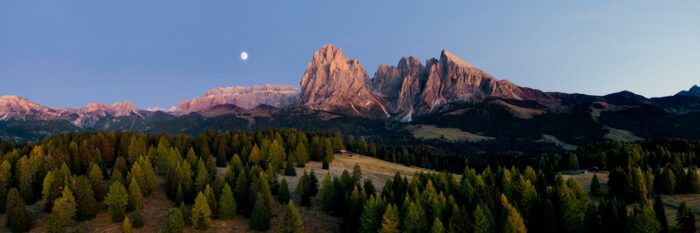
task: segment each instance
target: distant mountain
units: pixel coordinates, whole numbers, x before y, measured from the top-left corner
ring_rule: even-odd
[[[332,45],[326,45],[314,53],[301,78],[300,90],[293,86],[277,85],[223,87],[211,89],[199,98],[180,101],[177,107],[167,111],[158,109],[141,110],[128,102],[120,102],[109,105],[92,103],[78,109],[50,108],[18,96],[0,96],[0,138],[11,138],[20,140],[37,139],[56,133],[87,130],[125,130],[164,133],[194,134],[208,130],[247,130],[283,127],[291,127],[314,131],[342,132],[346,134],[373,136],[403,140],[416,137],[416,129],[422,134],[439,135],[445,132],[457,132],[475,138],[486,138],[490,148],[528,147],[541,152],[553,147],[568,148],[604,140],[617,140],[624,141],[672,137],[679,138],[700,139],[700,88],[696,86],[672,96],[649,98],[627,91],[601,96],[548,92],[520,86],[505,80],[500,80],[446,50],[442,51],[439,58],[428,59],[424,64],[415,57],[402,57],[396,66],[381,64],[370,79],[365,69],[358,60],[344,57],[343,50]]]
[[[209,89],[202,97],[190,100],[184,100],[179,102],[179,107],[172,112],[179,115],[205,110],[218,105],[231,104],[241,108],[249,109],[254,108],[260,105],[266,105],[276,107],[284,107],[298,103],[299,91],[296,87],[285,85],[273,85],[267,84],[267,85],[247,87],[239,86]]]
[[[695,85],[692,87],[687,91],[684,90],[676,94],[676,96],[691,96],[700,97],[700,87],[696,85]]]
[[[0,120],[52,120],[64,118],[65,116],[64,112],[46,107],[42,105],[33,102],[25,98],[17,96],[0,96]]]

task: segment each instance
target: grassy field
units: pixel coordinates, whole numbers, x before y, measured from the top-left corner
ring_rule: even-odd
[[[424,139],[439,139],[444,137],[446,140],[453,141],[465,141],[476,142],[488,140],[492,140],[495,138],[480,135],[468,132],[455,128],[441,128],[431,125],[420,125],[412,128],[413,135],[415,138]]]
[[[378,190],[382,188],[387,178],[392,177],[397,171],[403,175],[410,176],[419,171],[430,171],[425,169],[400,165],[365,156],[357,155],[350,156],[346,155],[336,155],[336,159],[330,165],[329,173],[334,176],[340,176],[345,169],[351,172],[355,164],[359,165],[363,172],[363,178],[370,179]],[[145,226],[134,230],[134,232],[156,232],[164,224],[166,212],[176,204],[168,200],[160,185],[158,190],[144,198],[144,205],[143,214]],[[320,202],[318,194],[312,201],[312,207],[303,207],[297,206],[304,223],[306,232],[340,232],[341,219],[329,215],[320,211]],[[68,231],[114,233],[121,232],[121,223],[113,223],[104,205],[102,210],[94,219],[77,223]],[[213,220],[212,225],[207,231],[199,231],[187,226],[185,232],[259,232],[248,229],[248,219],[238,215],[234,220]],[[321,169],[321,162],[309,162],[305,168],[297,168],[297,177],[279,175],[279,179],[287,179],[292,197],[299,201],[294,194],[300,175],[305,171],[314,170],[320,182],[326,171]],[[35,233],[45,232],[49,214],[43,212],[44,204],[42,200],[32,205],[27,207],[34,217],[34,226],[29,232]],[[284,205],[275,202],[272,221],[272,228],[266,232],[275,232],[284,212]],[[0,216],[0,232],[10,232],[5,223],[5,214]],[[222,176],[225,169],[218,168]],[[158,182],[162,185],[164,181],[160,178]]]

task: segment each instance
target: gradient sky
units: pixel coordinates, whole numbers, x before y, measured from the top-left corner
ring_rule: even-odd
[[[371,76],[381,62],[395,65],[402,56],[414,55],[424,61],[446,49],[501,79],[508,79],[520,85],[550,91],[574,92],[600,95],[627,89],[648,97],[670,95],[700,83],[700,1],[349,1],[173,1],[108,0],[34,1],[0,1],[0,95],[19,95],[51,107],[80,107],[89,102],[110,103],[128,99],[141,108],[175,106],[178,100],[196,98],[212,87],[272,83],[297,85],[313,53],[324,44],[332,43],[342,48],[347,56],[359,59]],[[238,55],[245,50],[251,55],[249,61],[242,63]]]

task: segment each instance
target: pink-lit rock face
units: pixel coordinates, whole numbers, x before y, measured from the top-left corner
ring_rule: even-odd
[[[275,107],[283,107],[294,104],[298,101],[299,92],[297,88],[289,85],[263,85],[261,86],[244,87],[240,86],[216,88],[208,90],[202,97],[190,100],[184,100],[179,102],[179,106],[174,112],[178,114],[184,114],[204,110],[217,105],[232,104],[245,109],[251,109],[261,105],[267,105]]]
[[[520,100],[532,100],[547,104],[556,102],[556,98],[538,90],[518,86],[506,80],[498,80],[494,77],[443,49],[439,59],[429,59],[424,67],[415,57],[406,57],[401,59],[396,67],[382,64],[375,74],[371,85],[374,92],[382,96],[398,119],[405,121],[410,121],[413,115],[419,115],[433,112],[445,104],[459,102],[480,102],[489,97],[496,97]]]
[[[358,116],[373,117],[389,117],[388,109],[385,108],[382,99],[371,91],[368,86],[368,76],[363,66],[355,59],[344,58],[342,49],[337,48],[333,45],[325,45],[319,51],[315,52],[302,77],[301,84],[301,96],[300,103],[314,109],[326,111],[336,111]]]
[[[55,120],[63,117],[64,113],[61,111],[49,108],[31,101],[25,98],[17,96],[0,96],[0,120]]]

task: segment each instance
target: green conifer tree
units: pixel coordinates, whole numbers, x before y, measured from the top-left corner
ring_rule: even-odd
[[[433,222],[431,229],[431,233],[445,233],[445,229],[443,224],[441,220],[440,222],[440,219],[436,217]]]
[[[175,208],[171,208],[168,212],[166,216],[166,220],[164,225],[163,226],[159,231],[159,233],[183,233],[184,231],[184,221],[183,214],[179,209]]]
[[[76,199],[77,208],[76,219],[80,221],[94,218],[96,216],[100,209],[94,194],[91,182],[87,177],[83,176],[73,177],[73,181],[71,185],[75,195]]]
[[[204,230],[208,229],[211,224],[211,211],[207,199],[204,194],[200,192],[195,199],[194,205],[191,211],[192,216],[191,218],[192,224],[195,229]]]
[[[278,202],[282,203],[289,202],[290,198],[291,199],[288,186],[286,179],[282,179],[280,187],[278,192],[277,197]]]
[[[495,232],[495,226],[493,217],[489,209],[481,204],[477,204],[477,205],[474,211],[473,218],[474,218],[473,223],[473,227],[474,233],[484,233]]]
[[[656,220],[654,211],[652,207],[651,202],[647,200],[642,200],[642,202],[635,205],[631,214],[628,218],[627,223],[627,232],[641,233],[656,233],[661,232],[661,227],[660,223]]]
[[[251,216],[249,223],[251,229],[255,230],[262,231],[266,230],[270,228],[270,212],[263,197],[262,193],[257,193],[255,198],[254,207],[252,211]]]
[[[88,176],[89,179],[93,188],[96,200],[100,201],[104,199],[105,191],[106,193],[105,187],[104,178],[102,170],[100,169],[98,165],[93,163],[89,171]]]
[[[282,221],[278,230],[279,233],[303,233],[305,232],[304,228],[304,224],[302,219],[292,201],[290,200],[287,205]]]
[[[382,233],[397,233],[401,232],[399,226],[400,228],[399,221],[400,223],[399,217],[399,213],[398,208],[394,205],[392,204],[388,206],[387,207],[383,215],[382,220],[381,228],[379,232]]]
[[[6,219],[6,225],[10,228],[12,232],[25,232],[29,230],[32,226],[31,221],[31,217],[29,213],[26,208],[26,205],[19,192],[17,188],[11,188],[7,194],[6,213],[5,217]]]
[[[231,188],[228,184],[225,184],[219,199],[219,208],[218,215],[220,219],[232,219],[236,216],[237,206]]]
[[[110,185],[109,190],[105,198],[105,202],[108,206],[108,211],[111,215],[112,221],[117,222],[123,221],[129,201],[129,194],[124,186],[119,182],[115,182]]]
[[[676,223],[679,232],[688,233],[696,232],[697,230],[695,223],[695,217],[691,209],[688,205],[686,201],[683,201],[680,205],[678,209]]]

